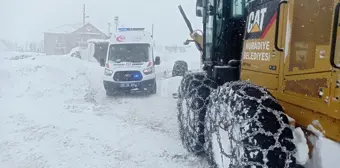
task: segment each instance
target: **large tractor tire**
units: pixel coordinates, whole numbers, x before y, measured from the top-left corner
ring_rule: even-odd
[[[248,168],[252,167],[261,168],[265,167],[270,168],[296,168],[301,166],[296,164],[296,158],[294,157],[296,152],[296,147],[293,141],[293,127],[289,125],[288,117],[284,114],[283,109],[278,102],[266,89],[255,86],[247,82],[242,81],[238,81],[225,84],[212,92],[206,118],[205,141],[206,141],[205,148],[208,160],[214,168],[228,168],[232,167],[243,168]]]
[[[205,144],[204,132],[205,114],[206,116],[207,105],[209,102],[209,96],[212,90],[217,88],[217,84],[212,80],[208,78],[204,72],[199,72],[197,73],[186,73],[182,79],[181,83],[178,89],[178,100],[177,105],[178,109],[177,118],[178,116],[179,129],[180,137],[183,145],[189,152],[194,154],[198,156],[204,153],[204,142]]]
[[[184,76],[184,75],[188,70],[188,66],[187,62],[186,62],[182,60],[179,60],[175,62],[173,66],[172,75],[172,77],[179,76]]]

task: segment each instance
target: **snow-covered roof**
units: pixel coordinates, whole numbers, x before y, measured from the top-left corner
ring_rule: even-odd
[[[103,35],[107,36],[104,32],[96,27],[90,23],[88,23],[84,25],[80,23],[75,23],[77,24],[67,24],[51,29],[44,33],[50,33],[63,34],[78,33],[92,35]],[[76,32],[80,30],[85,26],[90,27],[90,29],[89,30],[85,32],[83,30],[80,32]],[[97,29],[97,31],[91,32],[93,28],[96,29]]]
[[[101,43],[108,42],[111,40],[107,39],[90,39],[86,41],[89,43]]]
[[[54,28],[47,31],[49,33],[61,33],[68,34],[73,32],[77,30],[83,26],[81,23],[76,23],[78,24],[67,24],[57,27]]]
[[[94,28],[96,28],[101,32],[107,36],[109,35],[104,31],[103,30],[103,29],[96,27]]]

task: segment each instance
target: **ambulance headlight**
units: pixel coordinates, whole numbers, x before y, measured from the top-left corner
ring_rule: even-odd
[[[105,74],[107,76],[111,76],[113,73],[113,71],[108,69],[105,69],[104,75]]]
[[[144,68],[143,73],[146,75],[148,75],[153,73],[154,71],[154,67],[149,67],[145,69]]]

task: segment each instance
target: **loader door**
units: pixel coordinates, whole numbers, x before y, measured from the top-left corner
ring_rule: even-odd
[[[330,62],[331,35],[334,7],[333,0],[312,1],[310,0],[289,0],[288,3],[289,7],[288,18],[287,34],[289,34],[285,47],[284,72],[284,93],[295,96],[296,98],[294,103],[316,110],[325,111],[320,109],[325,107],[329,102],[331,76],[332,66]],[[298,98],[303,98],[298,102]]]
[[[330,59],[330,63],[335,69],[339,70],[340,68],[340,2],[339,2],[335,4],[333,20],[332,39],[331,44]]]
[[[287,42],[284,49],[285,56],[284,63],[284,76],[283,93],[276,96],[281,102],[285,108],[285,112],[294,119],[300,125],[306,127],[317,119],[321,126],[320,130],[325,133],[326,137],[340,142],[340,103],[339,99],[340,95],[340,73],[338,65],[340,56],[340,44],[339,13],[340,5],[338,5],[339,1],[329,0],[321,0],[317,1],[307,0],[288,0],[288,19],[287,34],[291,34],[286,39]]]
[[[328,114],[328,115],[337,119],[338,123],[340,123],[339,118],[340,120],[340,67],[340,2],[336,2],[334,9],[333,23],[331,39],[330,63],[332,66],[334,70],[332,73],[332,77],[331,81],[332,81],[331,85],[330,94],[330,108]],[[337,139],[340,140],[340,136],[338,136]]]
[[[265,1],[255,0],[248,5],[248,14],[245,33],[245,39],[243,45],[242,63],[241,80],[248,80],[257,85],[263,86],[271,90],[278,90],[280,82],[280,72],[282,72],[282,65],[283,52],[276,49],[278,47],[282,48],[284,44],[286,23],[287,9],[286,3],[280,3],[280,0],[267,0]],[[278,9],[280,9],[279,17],[277,17],[278,13]]]

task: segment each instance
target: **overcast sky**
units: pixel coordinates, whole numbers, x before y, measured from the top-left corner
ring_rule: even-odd
[[[0,38],[11,40],[15,40],[21,43],[27,41],[43,39],[43,32],[48,30],[65,24],[78,23],[82,23],[82,5],[86,3],[86,12],[91,17],[87,20],[106,33],[108,30],[108,21],[114,23],[114,16],[119,16],[121,23],[125,26],[145,27],[151,30],[151,24],[154,23],[155,40],[158,42],[171,44],[182,43],[188,36],[188,30],[179,12],[177,6],[182,5],[189,18],[192,22],[193,27],[201,29],[201,19],[195,16],[195,0],[107,0],[0,0]]]

